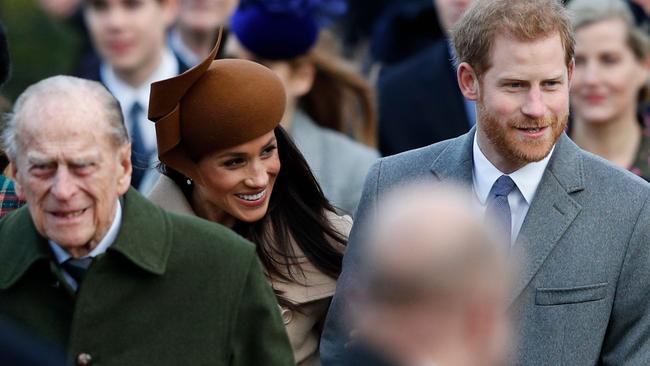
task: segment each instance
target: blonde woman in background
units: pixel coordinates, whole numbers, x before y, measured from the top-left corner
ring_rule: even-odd
[[[648,35],[635,26],[632,14],[626,3],[621,0],[573,0],[568,6],[572,14],[572,22],[576,37],[575,69],[571,89],[572,124],[570,136],[579,146],[637,174],[645,179],[650,181],[650,131],[644,124],[640,108],[648,97],[648,79],[650,68],[650,41]]]

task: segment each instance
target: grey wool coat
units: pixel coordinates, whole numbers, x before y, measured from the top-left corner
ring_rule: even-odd
[[[113,245],[92,263],[76,296],[68,287],[45,239],[36,231],[26,206],[0,220],[0,313],[22,326],[66,350],[71,360],[87,361],[89,354],[93,365],[294,365],[293,356],[274,295],[261,270],[253,245],[224,227],[195,218],[168,213],[149,202],[131,188],[122,201],[123,217],[119,233]]]
[[[559,139],[525,219],[512,254],[519,262],[520,269],[515,279],[510,299],[515,321],[515,349],[513,365],[650,365],[650,185],[638,178],[579,148],[564,134]],[[374,165],[367,177],[363,194],[344,260],[344,267],[327,320],[321,344],[321,359],[324,366],[335,365],[343,357],[348,330],[343,322],[343,313],[360,258],[362,224],[375,214],[375,204],[389,189],[412,181],[455,182],[471,187],[473,170],[472,146],[475,128],[467,134],[423,148],[382,159]]]
[[[304,157],[321,187],[325,196],[332,204],[341,209],[348,215],[353,215],[360,199],[366,174],[372,165],[379,157],[379,153],[339,132],[319,126],[302,111],[296,111],[290,131],[292,138]]]

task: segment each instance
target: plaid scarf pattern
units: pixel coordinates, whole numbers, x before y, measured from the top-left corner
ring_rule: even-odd
[[[16,193],[14,183],[9,179],[4,176],[0,175],[0,218],[6,215],[10,212],[18,208],[23,205],[26,201],[21,200]]]

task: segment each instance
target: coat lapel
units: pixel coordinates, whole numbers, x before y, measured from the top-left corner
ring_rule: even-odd
[[[159,209],[130,187],[123,200],[123,216],[120,231],[114,243],[108,250],[113,251],[118,251],[132,262],[144,270],[160,276],[165,273],[168,258],[172,248],[172,239],[169,232],[170,219],[165,216],[163,211]],[[158,223],[157,226],[151,223]]]
[[[476,129],[474,126],[468,133],[456,138],[449,142],[443,152],[441,152],[431,166],[432,173],[440,180],[446,180],[448,179],[466,184],[467,186],[471,186],[472,182],[473,166],[473,142]]]
[[[564,133],[559,139],[518,236],[513,255],[518,261],[520,271],[511,294],[511,303],[519,296],[539,270],[550,253],[582,209],[581,207],[570,195],[584,189],[582,156],[579,149]],[[441,180],[451,180],[464,183],[468,186],[472,186],[473,162],[473,141],[476,130],[475,126],[470,132],[451,141],[431,166],[432,173]]]
[[[510,300],[514,302],[531,281],[555,246],[581,210],[581,206],[570,195],[584,189],[582,157],[577,146],[563,134],[556,145],[554,153],[550,160],[525,219],[517,239],[513,253],[520,267]]]
[[[10,287],[21,278],[34,263],[40,260],[46,260],[50,258],[50,253],[46,239],[41,236],[37,231],[32,220],[27,205],[4,218],[0,227],[0,258],[6,259],[0,269],[0,290],[4,290]]]

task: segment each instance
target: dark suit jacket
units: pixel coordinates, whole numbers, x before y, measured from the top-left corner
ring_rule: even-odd
[[[44,343],[40,340],[18,328],[4,319],[0,318],[0,365],[19,366],[65,366],[65,360],[62,351]]]
[[[379,149],[382,155],[386,156],[421,147],[461,135],[471,129],[466,111],[463,97],[458,86],[455,70],[451,63],[447,40],[442,38],[429,48],[408,61],[383,71],[378,83],[379,113]]]
[[[650,289],[650,185],[638,177],[578,148],[566,135],[562,135],[557,144],[527,214],[511,255],[519,260],[520,270],[516,277],[510,299],[515,317],[516,365],[647,365],[650,361],[650,314],[648,310]],[[473,165],[472,148],[474,130],[461,137],[379,160],[369,172],[344,259],[344,266],[326,323],[321,344],[321,356],[324,366],[335,365],[345,352],[343,345],[348,337],[343,315],[355,274],[361,260],[363,223],[376,214],[376,203],[392,188],[414,181],[434,182],[443,181],[471,186]]]
[[[253,245],[223,226],[188,216],[172,214],[162,210],[131,189],[124,197],[122,223],[116,240],[106,252],[95,259],[86,274],[79,291],[75,294],[69,289],[47,242],[36,230],[26,206],[0,220],[0,312],[19,325],[66,350],[71,359],[82,353],[89,353],[97,364],[126,366],[131,365],[294,365],[293,355],[274,294],[263,273]]]

